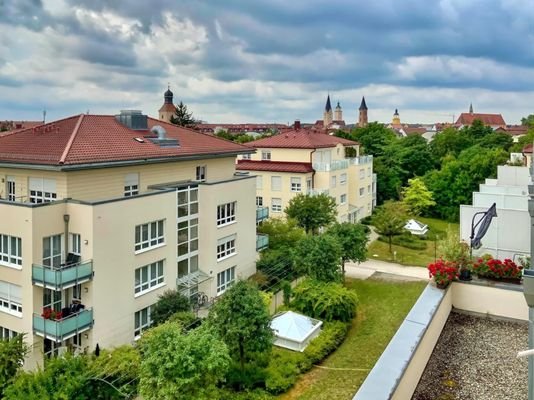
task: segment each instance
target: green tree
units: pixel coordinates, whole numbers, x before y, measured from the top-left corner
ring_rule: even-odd
[[[152,329],[144,334],[140,341],[141,360],[139,389],[143,398],[149,400],[172,399],[197,400],[216,398],[216,385],[223,380],[231,362],[227,346],[212,332],[204,327],[198,328],[186,334],[183,333],[180,324],[168,322]]]
[[[400,166],[400,160],[396,158],[382,157],[374,158],[373,169],[377,176],[377,202],[381,204],[388,200],[395,199],[399,199],[402,185],[402,177],[405,173]]]
[[[170,119],[170,123],[183,127],[192,128],[196,126],[197,122],[193,117],[192,113],[188,111],[187,107],[181,100],[176,109],[175,113]]]
[[[154,324],[158,325],[166,321],[175,313],[185,311],[191,311],[191,306],[190,299],[180,293],[176,290],[167,290],[158,297],[158,300],[151,310],[151,316]]]
[[[372,122],[367,125],[368,126],[355,128],[350,134],[338,134],[338,136],[359,142],[363,148],[363,153],[377,156],[382,155],[384,147],[397,139],[396,134],[390,129],[383,124],[376,122]]]
[[[489,126],[484,125],[484,123],[480,120],[475,119],[471,125],[472,126],[467,126],[463,127],[461,131],[468,135],[476,141],[483,139],[486,136],[493,133],[493,129]]]
[[[319,228],[327,226],[336,220],[337,212],[337,207],[334,199],[326,194],[322,194],[314,196],[302,194],[299,194],[292,198],[285,210],[287,217],[293,218],[297,221],[298,225],[305,229],[306,233],[316,233]]]
[[[505,133],[497,132],[492,132],[481,139],[478,143],[481,147],[492,148],[500,148],[506,150],[504,151],[509,151],[513,144],[513,140],[511,136]]]
[[[413,135],[402,138],[387,147],[392,147],[394,152],[399,152],[400,169],[401,169],[403,173],[401,177],[403,187],[409,179],[415,176],[422,176],[429,171],[435,168],[436,162],[434,157],[426,140],[422,136],[417,135]]]
[[[518,142],[512,145],[510,149],[511,152],[522,152],[523,148],[528,145],[533,143],[534,141],[534,127],[531,127],[524,136],[519,137]]]
[[[408,186],[403,189],[403,202],[413,215],[420,215],[436,204],[436,203],[433,199],[433,194],[427,188],[422,178],[413,178],[408,181]]]
[[[305,232],[303,228],[299,226],[295,219],[288,218],[284,219],[278,218],[269,218],[261,223],[257,228],[259,233],[267,234],[269,237],[269,250],[276,250],[284,248],[295,248],[298,242],[305,237]]]
[[[270,249],[262,252],[259,259],[256,264],[257,270],[265,275],[267,281],[262,283],[260,286],[264,289],[270,289],[284,279],[292,280],[296,277],[297,273],[295,269],[295,248],[283,247],[281,248],[272,250]]]
[[[343,275],[345,272],[345,265],[346,261],[358,262],[362,262],[366,260],[367,248],[367,244],[369,240],[368,228],[363,225],[345,222],[343,223],[336,223],[326,232],[331,235],[332,235],[341,246],[341,262]]]
[[[530,127],[530,128],[534,127],[534,114],[530,114],[526,117],[523,117],[521,120],[521,125]]]
[[[239,281],[229,288],[221,299],[214,304],[209,313],[208,323],[226,344],[233,359],[239,363],[242,372],[245,368],[245,364],[252,361],[263,354],[270,353],[273,341],[273,334],[270,328],[270,317],[269,312],[264,302],[260,291],[253,284],[243,281]]]
[[[0,398],[5,389],[13,380],[20,369],[29,350],[24,340],[24,335],[22,334],[8,340],[0,340]]]
[[[404,205],[400,202],[386,201],[383,205],[378,208],[372,220],[373,225],[375,228],[377,233],[388,238],[389,247],[389,251],[392,252],[392,238],[405,232],[404,227],[407,221],[407,213]]]
[[[300,242],[297,252],[297,270],[311,278],[319,281],[328,282],[337,282],[341,281],[342,277],[340,265],[342,256],[342,247],[334,237],[330,235],[318,235],[314,236],[309,236]]]
[[[449,127],[440,132],[437,133],[429,144],[430,150],[434,157],[441,162],[442,159],[449,154],[451,154],[456,157],[464,150],[473,145],[473,139],[464,132],[461,132],[457,129],[453,127]]]

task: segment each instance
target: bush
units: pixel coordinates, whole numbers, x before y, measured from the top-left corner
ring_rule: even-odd
[[[154,325],[157,325],[161,324],[170,318],[174,314],[178,312],[189,311],[191,310],[191,306],[190,299],[175,290],[168,290],[159,296],[158,300],[151,311],[151,315]]]
[[[371,225],[372,223],[372,216],[370,215],[359,220],[359,224],[360,223],[364,225]]]
[[[201,320],[195,316],[195,314],[190,311],[181,311],[173,314],[168,320],[170,322],[178,322],[184,331],[189,331],[196,328],[201,325]]]
[[[279,348],[273,350],[269,365],[266,371],[266,378],[265,385],[267,391],[273,394],[279,394],[285,392],[295,383],[298,378],[299,374],[311,369],[311,363],[304,353],[287,350]]]
[[[330,321],[337,320],[346,322],[351,321],[356,312],[357,300],[357,296],[355,292],[347,289],[342,284],[330,282],[328,283],[315,281],[308,279],[303,282],[294,289],[294,298],[292,305],[295,309],[308,316],[326,321]]]
[[[318,363],[335,350],[344,340],[351,325],[338,321],[334,322],[328,323],[323,326],[323,330],[320,335],[311,341],[304,351],[305,354],[312,365]]]
[[[243,370],[239,364],[235,362],[232,363],[228,372],[226,375],[226,379],[225,386],[226,386],[235,390],[240,391],[245,389],[250,390],[264,387],[266,378],[266,369],[262,366],[252,362],[246,363]]]
[[[392,237],[392,244],[415,250],[425,250],[427,247],[427,245],[424,238],[413,235],[409,233],[407,234],[403,234],[399,236]],[[383,236],[379,236],[378,240],[382,242],[389,243],[389,238]]]

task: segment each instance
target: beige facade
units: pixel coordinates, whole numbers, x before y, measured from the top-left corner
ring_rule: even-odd
[[[256,247],[255,220],[255,180],[252,176],[235,175],[235,157],[227,157],[69,171],[0,167],[0,236],[0,334],[24,333],[32,351],[25,366],[30,369],[42,361],[43,352],[59,353],[68,347],[83,351],[94,351],[96,344],[104,348],[133,342],[140,332],[149,325],[150,318],[148,309],[165,290],[178,288],[193,299],[205,298],[208,302],[220,295],[233,280],[247,277],[255,272]],[[73,304],[82,304],[85,308],[61,320],[45,319],[41,316],[46,305],[57,311],[66,309]],[[73,254],[80,259],[70,267],[65,265]],[[31,203],[39,200],[47,196],[43,203]]]

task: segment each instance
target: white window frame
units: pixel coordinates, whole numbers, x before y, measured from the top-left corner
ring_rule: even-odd
[[[19,333],[13,330],[0,326],[0,340],[9,340],[13,338],[19,334]]]
[[[207,178],[207,166],[205,165],[200,165],[196,167],[196,181],[204,182]]]
[[[345,185],[347,182],[347,175],[346,173],[342,173],[341,175],[340,173],[340,185]]]
[[[22,239],[18,237],[2,234],[0,234],[0,265],[11,267],[18,269],[22,269]]]
[[[161,220],[153,221],[144,224],[136,225],[135,230],[134,243],[134,249],[136,254],[156,248],[165,245],[165,220],[163,219]]]
[[[341,194],[340,197],[340,204],[346,204],[347,200],[347,195],[345,194]]]
[[[6,199],[13,202],[16,201],[16,181],[15,177],[11,176],[7,176],[6,179]]]
[[[22,287],[8,282],[0,281],[0,311],[12,315],[19,317],[22,317]]]
[[[139,310],[134,313],[134,339],[137,340],[141,337],[143,332],[150,328],[153,322],[151,317],[151,313],[153,305],[152,305]]]
[[[130,173],[125,176],[124,191],[124,197],[129,197],[134,196],[139,194],[139,173]]]
[[[276,213],[282,212],[282,199],[280,198],[271,198],[271,211],[274,212],[278,212]]]
[[[290,188],[291,192],[301,192],[302,190],[301,178],[299,177],[291,177],[290,180]]]
[[[243,154],[242,157],[243,160],[251,160],[251,154]]]
[[[135,270],[134,277],[134,293],[135,297],[142,295],[151,291],[159,288],[165,285],[164,278],[164,260],[159,260],[159,261],[140,267]]]
[[[280,176],[271,176],[271,191],[281,191],[282,189],[282,177]]]
[[[365,169],[360,169],[359,172],[359,177],[360,179],[364,179],[365,177]]]
[[[236,266],[233,266],[217,274],[217,285],[216,292],[217,296],[223,294],[229,287],[235,283],[235,272]]]
[[[337,179],[336,175],[332,175],[331,178],[331,187],[334,188],[336,187],[337,183]]]
[[[263,197],[261,196],[256,196],[256,207],[263,207]]]
[[[48,203],[57,200],[56,179],[35,178],[29,177],[29,199],[30,203]]]
[[[227,203],[223,204],[217,206],[217,226],[219,227],[227,225],[236,222],[236,207],[237,201]]]
[[[359,188],[359,193],[360,197],[363,197],[365,193],[365,189],[366,188],[363,187]]]
[[[269,150],[262,150],[261,155],[261,160],[264,161],[271,161],[271,151]]]
[[[63,259],[63,234],[58,234],[45,237],[43,237],[43,242],[42,255],[43,253],[42,264],[45,266],[56,267],[60,267]],[[48,249],[48,253],[47,255],[46,249]]]
[[[257,175],[256,178],[256,189],[263,189],[263,176],[259,175]]]
[[[69,252],[79,256],[81,256],[81,235],[76,233],[70,233],[69,236]]]
[[[217,260],[218,262],[233,256],[236,254],[236,234],[219,239],[218,241],[217,248]]]

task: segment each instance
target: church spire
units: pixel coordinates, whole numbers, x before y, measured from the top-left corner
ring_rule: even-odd
[[[471,114],[473,114],[473,108],[472,103],[470,103],[469,112]]]
[[[328,94],[326,103],[325,107],[325,111],[328,112],[330,112],[332,110],[330,98],[329,94]]]
[[[368,108],[365,101],[365,97],[363,96],[362,95],[362,100],[360,105],[359,110],[368,110]]]
[[[365,101],[365,97],[362,96],[362,100],[359,109],[359,114],[358,125],[359,127],[363,127],[367,126],[368,122],[368,108]]]

